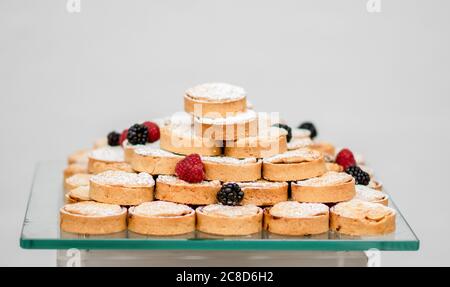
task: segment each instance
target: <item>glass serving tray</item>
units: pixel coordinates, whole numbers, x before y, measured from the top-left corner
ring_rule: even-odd
[[[180,236],[163,237],[145,236],[128,231],[120,233],[104,236],[79,235],[62,232],[59,227],[59,209],[63,204],[63,169],[67,163],[60,161],[53,161],[49,162],[42,162],[37,166],[23,226],[20,242],[21,248],[32,249],[67,249],[71,248],[86,249],[111,249],[134,250],[144,249],[163,250],[305,250],[328,251],[362,251],[374,248],[381,250],[418,250],[420,241],[390,198],[390,205],[398,211],[397,218],[397,227],[395,232],[389,235],[370,237],[362,237],[346,236],[331,232],[314,236],[282,236],[269,233],[264,231],[250,236],[231,237],[215,236],[199,232],[194,232]]]

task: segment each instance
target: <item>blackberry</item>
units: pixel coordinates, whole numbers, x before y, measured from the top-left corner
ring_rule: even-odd
[[[141,124],[134,124],[133,126],[128,129],[128,131],[127,138],[129,143],[133,145],[145,145],[147,141],[148,135],[148,129],[145,125]]]
[[[111,132],[107,135],[108,145],[111,146],[118,146],[120,141],[120,134],[114,131],[112,132]]]
[[[368,185],[370,181],[370,177],[369,174],[364,171],[359,167],[355,165],[353,166],[351,166],[346,169],[345,168],[345,172],[351,175],[355,178],[355,183],[361,185]]]
[[[287,126],[289,125],[279,123],[277,124],[272,125],[275,127],[281,128],[287,131],[287,142],[290,142],[292,138],[292,131],[291,127]]]
[[[310,131],[311,133],[310,137],[313,139],[318,135],[317,130],[313,123],[311,122],[304,122],[297,128],[301,129],[305,129]]]
[[[234,183],[227,183],[222,186],[220,191],[217,194],[217,200],[221,203],[225,205],[229,205],[234,206],[241,202],[244,196],[244,192],[243,192],[238,184]]]

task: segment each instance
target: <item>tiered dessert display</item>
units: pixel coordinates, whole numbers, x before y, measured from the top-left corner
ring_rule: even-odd
[[[354,155],[349,149],[342,149],[336,154],[333,144],[316,141],[317,131],[312,123],[306,122],[293,129],[272,114],[258,113],[249,107],[244,89],[227,84],[211,83],[197,86],[187,90],[184,96],[185,111],[164,119],[135,124],[121,133],[111,132],[106,139],[96,140],[93,150],[82,150],[69,156],[69,164],[64,173],[67,204],[60,209],[60,226],[63,231],[82,234],[106,234],[128,230],[139,234],[172,236],[197,231],[217,235],[250,235],[265,229],[268,233],[296,236],[319,234],[331,231],[352,236],[385,234],[395,231],[396,210],[387,207],[388,196],[381,191],[382,185],[374,180],[373,173],[358,155]]]

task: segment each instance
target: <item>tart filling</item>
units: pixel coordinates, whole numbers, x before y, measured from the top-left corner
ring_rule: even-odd
[[[81,201],[90,201],[89,188],[88,186],[81,186],[79,187],[78,187],[69,191],[68,196],[73,199]]]
[[[157,157],[177,157],[181,158],[182,157],[178,155],[164,150],[152,147],[144,146],[140,147],[135,149],[135,153],[142,156]]]
[[[218,204],[212,204],[214,205],[209,205],[204,207],[201,209],[202,213],[206,214],[207,215],[212,215],[226,217],[239,217],[252,216],[257,214],[261,212],[261,209],[255,205],[233,206],[229,206]]]
[[[68,204],[63,207],[63,210],[68,213],[84,216],[91,216],[95,217],[110,216],[122,214],[124,209],[118,205],[107,204],[90,201],[84,201],[78,203]]]
[[[355,199],[359,199],[359,200],[371,202],[377,201],[381,201],[387,198],[387,195],[384,193],[369,187],[362,185],[356,185],[356,194]]]
[[[226,164],[231,164],[238,165],[245,164],[256,163],[257,161],[257,159],[253,157],[249,158],[240,159],[231,157],[221,156],[214,157],[210,156],[203,156],[201,161],[208,162]]]
[[[149,174],[144,172],[138,173],[140,174],[120,171],[114,171],[106,171],[93,176],[90,181],[100,184],[116,186],[131,187],[152,187],[155,183],[153,177]]]
[[[332,207],[331,209],[334,213],[344,217],[356,219],[363,219],[371,221],[380,221],[385,217],[396,213],[394,209],[385,206],[381,204],[363,201],[356,199],[349,201],[340,203]]]
[[[352,176],[346,173],[340,172],[329,171],[322,176],[299,181],[295,183],[300,186],[331,186],[345,183],[349,182],[353,180]]]
[[[88,186],[89,184],[90,178],[93,176],[90,174],[86,174],[82,173],[84,174],[77,174],[73,175],[66,179],[66,183],[70,185],[77,186]]]
[[[153,217],[168,217],[183,216],[188,214],[192,214],[194,211],[193,209],[186,205],[169,202],[163,201],[153,201],[151,202],[145,202],[133,208],[133,213],[137,215]]]
[[[189,89],[185,92],[187,96],[197,100],[210,101],[224,101],[237,100],[242,99],[246,97],[246,93],[244,89],[240,87],[224,83],[206,83],[199,85],[195,86]]]
[[[299,138],[301,139],[294,138],[287,144],[288,150],[294,150],[302,148],[305,148],[312,145],[313,143],[313,141],[308,137],[306,138]]]
[[[208,181],[205,180],[201,182],[197,183],[190,183],[180,179],[178,177],[170,175],[159,175],[156,181],[159,182],[172,185],[179,185],[184,186],[182,185],[201,186],[220,186],[220,181],[216,180]]]
[[[241,188],[242,189],[262,189],[266,188],[268,189],[285,186],[289,184],[285,182],[274,182],[263,180],[257,180],[259,181],[249,182],[238,182],[238,184]]]
[[[322,156],[320,152],[312,150],[305,148],[304,148],[296,150],[290,151],[280,154],[264,159],[264,162],[276,164],[301,163],[304,162],[309,162],[320,159]]]
[[[211,125],[216,125],[220,126],[238,124],[243,124],[257,119],[257,114],[255,111],[251,110],[247,110],[246,112],[239,112],[234,115],[225,117],[217,118],[199,117],[195,117],[195,120],[197,123]]]
[[[328,206],[320,203],[301,203],[294,201],[286,201],[275,204],[272,208],[271,207],[269,212],[272,216],[276,217],[299,218],[312,217],[317,216],[324,215],[328,214],[329,210]]]
[[[89,158],[96,160],[110,162],[124,162],[124,152],[121,146],[114,147],[106,146],[108,147],[104,147],[93,150],[89,155]]]

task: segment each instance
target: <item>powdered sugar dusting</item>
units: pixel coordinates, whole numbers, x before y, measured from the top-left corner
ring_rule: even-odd
[[[125,149],[135,149],[144,147],[148,147],[158,149],[160,147],[160,143],[159,140],[155,142],[151,143],[147,143],[144,145],[135,145],[129,144],[128,140],[126,140],[122,143],[122,147]]]
[[[269,211],[272,216],[294,218],[303,218],[316,216],[321,215],[325,215],[329,213],[329,209],[326,205],[319,203],[301,203],[294,201],[287,201],[285,202],[281,202],[274,205]]]
[[[93,150],[89,155],[90,158],[97,160],[111,162],[124,162],[124,152],[121,146],[116,147],[106,146],[108,147],[104,147]]]
[[[288,150],[294,150],[307,147],[313,144],[313,141],[308,137],[304,138],[296,139],[295,138],[293,139],[288,143],[287,144]]]
[[[91,201],[84,201],[79,203],[69,204],[65,205],[62,209],[69,213],[87,216],[109,216],[121,214],[123,210],[119,205],[115,205],[95,202]]]
[[[229,206],[218,204],[213,204],[201,208],[201,212],[205,214],[212,215],[227,217],[237,217],[250,216],[255,215],[262,211],[260,208],[255,205],[233,206]]]
[[[234,164],[238,165],[243,164],[256,163],[257,161],[257,159],[253,157],[252,158],[248,158],[240,159],[231,157],[219,156],[215,157],[213,156],[202,156],[202,161],[206,162],[210,162],[226,164]]]
[[[139,205],[133,208],[132,211],[135,214],[143,216],[169,217],[181,216],[193,213],[193,209],[186,205],[169,202],[163,201],[153,201],[151,202],[146,202]]]
[[[274,182],[263,180],[257,180],[259,181],[249,182],[240,182],[236,183],[242,188],[240,189],[246,189],[259,188],[257,189],[263,188],[267,188],[267,189],[279,187],[286,186],[289,184],[285,182]]]
[[[300,181],[297,181],[296,184],[300,186],[328,186],[345,183],[350,181],[352,180],[352,176],[348,174],[343,172],[338,172],[330,171],[319,177],[312,178]]]
[[[379,191],[363,185],[356,185],[356,192],[355,199],[358,199],[363,201],[367,201],[371,202],[384,200],[388,196],[384,193]]]
[[[290,151],[280,154],[275,155],[264,159],[264,162],[273,163],[298,163],[316,160],[321,158],[321,153],[317,151],[308,149],[306,148],[301,148],[303,149],[299,149],[291,151]]]
[[[247,95],[243,88],[225,83],[206,83],[204,84],[198,85],[194,87],[187,90],[186,94],[194,99],[210,101],[238,100],[243,98]]]
[[[231,115],[226,117],[218,118],[196,117],[195,118],[195,122],[202,124],[217,125],[222,125],[243,124],[257,119],[257,114],[255,111],[251,110],[247,110],[246,112],[242,112]]]
[[[66,179],[66,183],[70,185],[79,186],[87,186],[89,185],[89,181],[92,176],[91,174],[76,174]]]
[[[90,181],[100,184],[129,187],[152,187],[155,183],[153,178],[150,174],[143,172],[138,174],[134,173],[130,173],[122,171],[113,171],[109,170],[111,171],[106,171],[98,174],[92,177]]]
[[[167,184],[177,185],[181,185],[200,186],[220,186],[220,181],[216,180],[210,181],[205,181],[205,180],[199,183],[190,183],[180,179],[178,177],[170,175],[159,175],[156,181],[159,182]]]
[[[140,147],[135,149],[135,153],[139,155],[145,156],[160,157],[182,157],[180,156],[175,154],[164,150],[152,147],[148,147],[146,146],[144,147]]]
[[[396,213],[394,209],[385,206],[381,204],[358,200],[359,199],[353,199],[353,200],[346,202],[339,203],[332,207],[331,211],[344,217],[359,219],[373,219],[375,220],[383,218],[385,216]]]
[[[293,129],[292,132],[292,138],[294,139],[298,139],[309,138],[311,134],[311,132],[309,130],[305,129]]]

